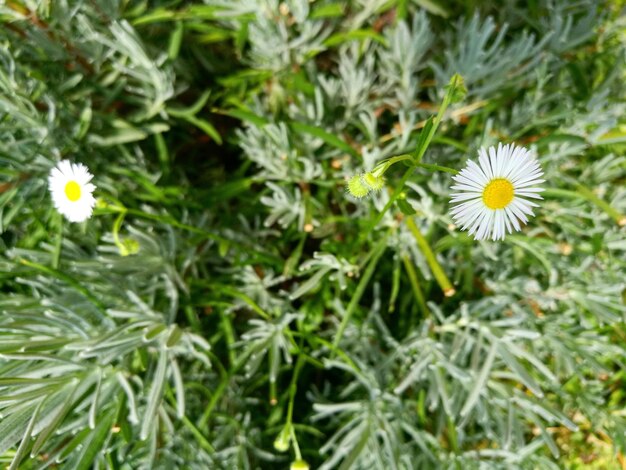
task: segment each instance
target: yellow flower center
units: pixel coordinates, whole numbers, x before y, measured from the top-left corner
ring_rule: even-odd
[[[514,188],[511,182],[503,178],[498,178],[489,182],[483,191],[482,197],[486,206],[491,209],[501,209],[506,207],[513,200],[514,194]]]
[[[65,187],[65,194],[70,201],[74,202],[80,199],[81,193],[81,189],[79,184],[75,181],[69,181]]]

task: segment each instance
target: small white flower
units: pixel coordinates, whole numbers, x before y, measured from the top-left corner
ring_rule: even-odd
[[[91,216],[95,204],[95,200],[92,194],[96,187],[90,182],[93,177],[90,173],[87,167],[79,163],[75,164],[67,160],[62,160],[56,167],[52,169],[48,178],[49,188],[55,208],[71,222],[82,222]]]
[[[534,216],[531,207],[538,206],[526,198],[542,199],[539,193],[544,190],[535,186],[545,181],[541,178],[543,174],[538,162],[530,151],[512,144],[504,146],[500,143],[497,148],[491,147],[486,151],[483,147],[479,151],[479,165],[469,159],[466,167],[453,177],[456,183],[451,188],[458,191],[452,194],[451,203],[456,205],[450,210],[454,221],[463,230],[469,229],[469,233],[477,240],[490,239],[495,240],[504,239],[506,230],[512,234],[512,230],[521,231],[520,222],[524,224],[528,222],[527,215]]]

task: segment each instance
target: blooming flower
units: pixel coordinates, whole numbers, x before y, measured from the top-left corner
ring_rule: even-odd
[[[537,207],[527,198],[542,199],[539,193],[544,190],[535,186],[545,180],[539,178],[544,174],[536,159],[529,150],[512,144],[506,145],[499,144],[498,147],[483,148],[479,150],[478,164],[469,159],[466,167],[453,177],[456,183],[452,188],[457,191],[452,194],[451,203],[456,204],[451,210],[453,220],[464,230],[469,229],[469,233],[477,240],[490,239],[495,240],[504,239],[506,230],[512,234],[512,229],[521,230],[520,222],[526,224],[529,216],[534,216],[531,207]]]
[[[75,164],[67,160],[62,160],[56,167],[52,169],[48,178],[49,188],[55,208],[71,222],[82,222],[91,216],[95,204],[95,200],[92,194],[96,187],[90,182],[93,177],[90,173],[87,167],[79,163]]]

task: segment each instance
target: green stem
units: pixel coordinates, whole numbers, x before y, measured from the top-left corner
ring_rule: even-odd
[[[235,362],[235,358],[234,349],[235,338],[232,323],[228,315],[221,310],[220,309],[221,324],[225,339],[227,344],[226,344],[229,363],[232,366]]]
[[[219,290],[223,293],[229,296],[240,299],[245,303],[255,312],[264,319],[269,321],[273,318],[269,313],[265,312],[255,301],[243,293],[236,290],[236,289],[226,286],[219,286]]]
[[[577,191],[588,200],[604,211],[612,218],[613,218],[618,225],[622,226],[626,225],[626,216],[621,214],[609,204],[607,202],[600,198],[589,189],[581,184],[577,184]]]
[[[456,74],[451,80],[441,105],[431,127],[427,129],[427,134],[423,143],[417,150],[415,157],[415,162],[420,163],[437,130],[438,127],[442,120],[447,109],[451,102],[461,79]]]
[[[191,433],[195,438],[200,446],[202,448],[211,454],[215,452],[215,450],[208,440],[207,440],[196,426],[184,415],[180,418],[183,424]],[[166,395],[172,406],[176,407],[176,401],[174,395],[169,387],[168,387],[166,391]]]
[[[467,244],[465,248],[464,252],[465,260],[465,264],[463,272],[463,292],[467,295],[471,295],[473,288],[473,282],[474,278],[472,261],[471,252],[471,245]]]
[[[301,453],[295,433],[294,427],[292,425],[293,419],[293,413],[295,398],[297,390],[297,382],[300,371],[304,363],[304,356],[300,354],[297,361],[290,385],[289,393],[290,393],[288,408],[287,413],[286,426],[289,426],[291,431],[291,438],[294,445],[294,449],[296,456],[296,460],[302,459]]]
[[[385,251],[387,238],[384,236],[374,248],[372,257],[365,271],[347,308],[334,340],[333,345],[333,355],[339,344],[344,331],[360,300],[364,292],[367,285],[373,274],[379,259]]]
[[[414,165],[405,172],[398,186],[391,195],[389,200],[378,215],[375,220],[366,233],[368,233],[376,227],[380,222],[386,213],[391,207],[402,193],[403,188],[411,174],[415,169]]]
[[[454,75],[451,79],[442,103],[431,125],[426,125],[420,136],[416,151],[411,155],[401,155],[391,158],[383,163],[385,170],[392,164],[400,161],[409,160],[413,161],[413,166],[406,171],[384,208],[377,216],[373,225],[368,232],[377,226],[380,222],[385,214],[391,207],[401,194],[408,179],[416,166],[447,172],[456,173],[455,170],[438,165],[422,164],[421,161],[435,134],[443,118],[448,107],[452,101],[458,87],[463,84],[460,76]],[[421,135],[426,131],[426,135]]]
[[[454,175],[458,174],[458,170],[451,168],[433,164],[417,163],[416,166],[419,167],[435,171],[441,171],[449,173]]]
[[[422,313],[424,318],[430,317],[430,312],[426,304],[424,296],[418,282],[417,274],[411,261],[408,255],[404,255],[402,258],[412,289],[418,305]]]
[[[112,228],[112,232],[114,243],[117,247],[119,251],[121,256],[126,256],[129,252],[121,241],[119,237],[119,233],[126,214],[125,210],[119,213],[115,220]]]
[[[399,293],[400,283],[400,258],[396,255],[394,258],[394,266],[392,278],[392,287],[389,302],[388,313],[391,314],[395,311],[395,305],[397,297]]]
[[[444,293],[445,297],[450,297],[454,295],[456,291],[449,280],[427,241],[411,217],[407,217],[406,222],[409,229],[415,238],[420,250],[425,257],[434,276]]]
[[[209,402],[198,422],[198,427],[203,428],[207,423],[210,418],[211,414],[217,403],[226,389],[231,379],[239,369],[245,365],[248,359],[247,354],[242,357],[231,367],[226,376],[223,377],[218,386],[213,393]]]
[[[410,154],[403,154],[399,155],[393,156],[387,159],[382,161],[370,172],[376,176],[381,176],[394,164],[399,162],[408,160],[413,161],[413,156]]]

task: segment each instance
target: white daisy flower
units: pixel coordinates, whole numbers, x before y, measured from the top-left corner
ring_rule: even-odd
[[[95,200],[92,194],[96,187],[90,182],[93,177],[90,173],[87,167],[79,163],[75,164],[67,160],[62,160],[56,167],[52,169],[48,178],[49,188],[55,208],[71,222],[81,222],[87,219],[91,216],[95,202]]]
[[[450,210],[454,221],[463,230],[469,229],[469,233],[477,240],[490,239],[495,240],[504,239],[506,230],[512,234],[512,230],[521,231],[521,225],[528,222],[527,216],[534,216],[531,207],[538,206],[526,198],[543,199],[539,194],[543,189],[534,186],[545,181],[541,178],[543,174],[538,162],[530,151],[512,144],[504,146],[500,143],[497,148],[479,149],[478,164],[469,159],[466,167],[452,178],[457,182],[451,188],[458,191],[452,194],[451,203],[456,205]]]

